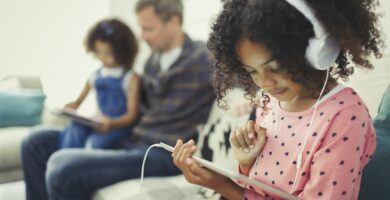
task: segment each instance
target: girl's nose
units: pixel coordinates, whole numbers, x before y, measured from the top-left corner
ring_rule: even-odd
[[[252,76],[252,77],[257,85],[262,88],[271,88],[275,86],[276,85],[276,81],[274,77],[271,73],[264,72],[260,73],[259,72],[254,76]]]

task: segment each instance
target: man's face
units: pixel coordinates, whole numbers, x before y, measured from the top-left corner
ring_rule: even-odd
[[[155,12],[155,9],[150,6],[142,9],[137,13],[138,18],[138,22],[141,28],[142,32],[142,37],[147,43],[153,52],[163,52],[169,50],[173,39],[172,32],[174,31],[172,25],[171,20],[166,21],[168,22],[163,22]]]

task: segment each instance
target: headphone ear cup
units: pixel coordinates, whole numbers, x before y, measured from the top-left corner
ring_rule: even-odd
[[[313,38],[309,40],[309,44],[306,50],[306,59],[308,60],[312,67],[318,70],[326,70],[332,66],[335,62],[340,52],[340,48],[335,39],[328,34],[327,34],[320,38]]]

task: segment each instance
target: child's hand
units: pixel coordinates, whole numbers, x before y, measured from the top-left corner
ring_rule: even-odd
[[[188,182],[210,188],[215,190],[219,188],[227,182],[228,178],[216,173],[212,172],[212,171],[202,167],[194,160],[190,156],[196,151],[196,147],[193,140],[191,140],[185,144],[180,140],[178,140],[175,146],[174,152],[172,154],[173,159],[174,163],[182,172]]]
[[[249,120],[246,127],[238,128],[232,131],[230,135],[230,141],[234,154],[236,158],[239,162],[241,166],[247,168],[253,165],[258,155],[261,151],[266,141],[266,133],[265,129],[256,126],[254,120]]]
[[[65,104],[64,108],[69,108],[75,110],[77,110],[79,106],[80,105],[76,102],[70,102],[66,104]]]
[[[100,116],[99,118],[99,122],[100,122],[98,126],[95,128],[99,131],[103,133],[107,133],[109,131],[113,128],[112,125],[112,119],[108,117],[104,116]]]

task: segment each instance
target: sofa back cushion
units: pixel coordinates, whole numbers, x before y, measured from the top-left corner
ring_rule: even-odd
[[[229,139],[230,132],[237,127],[241,127],[247,123],[250,115],[249,103],[245,101],[242,91],[233,91],[227,98],[228,104],[230,108],[229,110],[224,110],[218,107],[217,102],[213,105],[208,121],[200,131],[197,145],[198,147],[196,155],[213,162],[219,165],[237,172],[238,163],[234,157],[230,144]],[[211,190],[202,187],[199,192],[203,197],[205,199],[221,199],[220,195]]]
[[[43,108],[43,104],[45,99],[45,96],[41,90],[25,89],[16,89],[12,90],[0,91],[0,127],[15,126],[29,126],[39,124],[41,121],[41,116]]]

